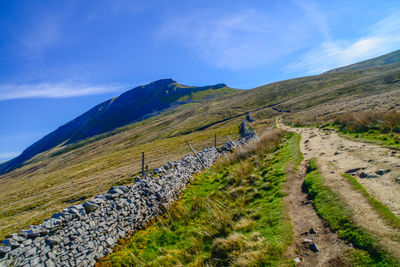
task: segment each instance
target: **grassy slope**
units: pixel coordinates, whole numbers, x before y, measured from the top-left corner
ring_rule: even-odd
[[[347,71],[361,70],[367,68],[375,67],[392,64],[400,62],[400,50],[398,50],[388,54],[367,60],[357,63],[343,67],[337,68],[329,71],[326,73],[331,73]]]
[[[400,150],[400,134],[396,133],[391,133],[383,132],[379,130],[371,130],[367,132],[357,133],[358,132],[346,131],[340,130],[339,133],[346,137],[353,139],[362,141],[375,143],[389,148]]]
[[[140,167],[140,153],[145,150],[150,168],[157,167],[166,161],[178,159],[189,152],[184,143],[184,137],[200,149],[212,143],[213,135],[217,132],[219,145],[223,142],[226,135],[236,133],[237,126],[243,117],[231,118],[252,110],[252,116],[257,119],[256,126],[260,128],[266,123],[270,123],[278,112],[264,107],[274,104],[292,109],[294,114],[304,109],[310,109],[332,99],[336,101],[349,95],[360,97],[392,90],[396,85],[391,78],[395,77],[400,69],[380,69],[350,73],[338,73],[294,79],[271,84],[229,95],[224,95],[202,102],[189,103],[163,112],[144,121],[132,124],[109,133],[69,146],[56,148],[38,155],[25,166],[0,177],[0,218],[0,238],[9,233],[22,229],[32,223],[39,222],[53,213],[73,203],[78,203],[89,197],[105,191],[112,184],[129,182]],[[201,131],[196,131],[206,125],[211,125],[219,121],[223,121]],[[192,95],[193,100],[201,99],[205,95]],[[181,136],[182,132],[191,134]]]
[[[292,241],[293,235],[290,223],[284,208],[283,199],[284,195],[282,190],[286,175],[286,170],[299,162],[300,154],[297,144],[299,136],[291,134],[286,134],[287,141],[275,149],[271,147],[264,153],[248,153],[240,159],[221,163],[198,176],[195,181],[185,192],[181,200],[176,203],[168,213],[153,225],[133,235],[130,239],[125,241],[118,251],[110,255],[102,261],[102,265],[129,265],[170,266],[180,264],[188,264],[194,266],[207,264],[225,266],[229,264],[258,266],[263,265],[277,265],[291,262],[285,259],[285,252]]]
[[[354,265],[360,266],[361,265],[396,266],[400,263],[378,247],[376,240],[369,234],[355,224],[352,218],[352,212],[328,186],[324,185],[323,177],[318,171],[315,160],[310,162],[308,170],[309,172],[306,177],[305,184],[309,195],[313,200],[314,206],[317,212],[329,225],[332,230],[337,231],[339,237],[352,243],[356,249],[352,251],[350,256]]]

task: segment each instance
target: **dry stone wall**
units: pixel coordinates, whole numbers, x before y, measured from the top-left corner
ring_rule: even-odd
[[[221,153],[229,151],[255,137],[255,135],[239,139],[236,143],[228,142],[218,149],[214,147],[209,147],[199,152],[196,157],[186,156],[179,161],[169,162],[158,168],[154,169],[153,174],[146,174],[142,177],[135,179],[135,184],[124,186],[113,187],[105,194],[101,194],[82,204],[71,206],[54,215],[39,225],[31,225],[28,230],[23,230],[18,234],[12,234],[2,241],[0,247],[0,266],[91,266],[100,258],[112,252],[112,248],[117,240],[131,234],[147,225],[151,220],[165,212],[168,208],[179,196],[193,178],[193,174],[200,172],[202,168],[199,158],[207,168],[217,160]]]

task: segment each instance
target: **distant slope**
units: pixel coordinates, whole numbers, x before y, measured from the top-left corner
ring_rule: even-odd
[[[171,79],[163,79],[151,83],[147,85],[137,87],[126,92],[117,97],[108,100],[98,105],[44,137],[29,147],[19,156],[7,162],[0,165],[0,175],[21,166],[27,160],[40,153],[55,147],[61,144],[65,145],[73,143],[98,134],[104,133],[139,120],[145,116],[165,109],[176,105],[205,100],[217,96],[215,95],[229,94],[238,91],[237,89],[232,89],[223,84],[200,87],[180,85]]]
[[[168,161],[178,160],[190,152],[184,141],[188,140],[197,150],[213,144],[216,134],[218,145],[224,143],[228,137],[237,134],[237,127],[248,111],[256,121],[250,124],[258,131],[270,125],[277,115],[282,116],[284,121],[302,124],[324,123],[333,115],[343,112],[366,110],[385,112],[400,109],[400,64],[374,65],[379,65],[359,70],[342,71],[276,82],[248,90],[235,90],[222,85],[198,88],[180,85],[170,80],[163,80],[136,89],[154,88],[153,95],[146,98],[139,94],[140,100],[129,106],[128,96],[135,92],[112,99],[101,104],[86,113],[94,115],[85,121],[84,114],[66,125],[74,126],[75,121],[82,119],[82,133],[90,129],[108,130],[102,127],[105,118],[120,120],[123,116],[112,117],[101,112],[126,114],[129,112],[124,109],[118,110],[114,105],[121,102],[132,108],[148,108],[145,114],[132,123],[121,126],[111,125],[119,128],[79,140],[85,134],[67,129],[71,134],[54,141],[57,146],[36,155],[19,165],[4,165],[0,168],[15,167],[12,171],[0,175],[0,238],[25,228],[46,218],[70,205],[104,192],[112,185],[132,182],[132,178],[141,168],[141,153],[146,152],[146,163],[150,169],[158,167]],[[148,105],[152,105],[152,97],[158,97],[166,109],[150,109]],[[39,151],[46,148],[38,146],[43,143],[33,145]],[[52,141],[51,134],[43,139]]]
[[[360,70],[368,68],[383,66],[391,64],[396,64],[394,63],[400,64],[400,50],[395,51],[378,57],[363,61],[357,63],[342,67],[338,68],[325,72],[326,73],[331,73],[340,72],[351,71]]]

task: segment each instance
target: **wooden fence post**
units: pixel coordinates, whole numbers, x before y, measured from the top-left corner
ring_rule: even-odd
[[[214,140],[214,146],[216,149],[217,145],[217,136],[215,133]]]
[[[144,170],[145,172],[144,167],[144,163],[145,157],[144,156],[144,152],[142,152],[142,176],[144,176]]]
[[[202,160],[201,159],[192,147],[185,138],[186,145],[187,144],[193,153],[194,155],[199,161],[204,169],[206,169],[206,167]]]

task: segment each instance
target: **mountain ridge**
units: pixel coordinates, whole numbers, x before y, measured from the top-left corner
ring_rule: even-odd
[[[118,96],[105,101],[93,107],[81,115],[57,128],[56,130],[48,134],[24,150],[19,156],[4,163],[0,164],[0,174],[3,174],[21,166],[25,161],[42,152],[46,151],[59,145],[68,145],[95,135],[101,134],[140,120],[147,115],[163,110],[172,106],[190,102],[190,94],[211,90],[207,96],[214,97],[213,93],[228,87],[223,83],[201,87],[181,85],[172,79],[161,79],[145,85],[138,86],[125,92]],[[182,97],[186,97],[184,101],[179,101]],[[233,92],[234,89],[223,92]]]
[[[400,50],[397,50],[392,52],[376,57],[359,62],[352,64],[333,69],[326,72],[324,72],[324,74],[341,72],[346,71],[354,71],[369,68],[375,67],[379,67],[394,64],[400,64]]]
[[[145,152],[145,160],[150,170],[168,161],[177,160],[191,152],[184,141],[186,140],[197,150],[214,144],[216,136],[217,146],[228,140],[227,136],[237,137],[237,127],[246,117],[247,112],[251,112],[251,117],[256,120],[249,125],[258,132],[272,126],[277,116],[281,116],[285,122],[301,125],[322,125],[333,121],[338,114],[358,111],[385,112],[400,109],[400,66],[392,64],[355,70],[330,73],[292,79],[271,83],[247,90],[236,90],[226,87],[218,89],[205,89],[195,92],[186,90],[183,96],[176,95],[175,105],[147,115],[144,119],[68,145],[60,145],[39,154],[24,162],[20,167],[0,176],[0,204],[0,212],[3,217],[0,223],[0,236],[3,236],[46,218],[53,213],[62,210],[67,203],[76,203],[105,192],[111,186],[133,183],[132,178],[141,170],[142,152]],[[117,97],[111,99],[103,106],[104,110],[115,101],[122,101]],[[186,86],[174,83],[173,88]],[[12,219],[15,223],[9,224],[8,218]]]

